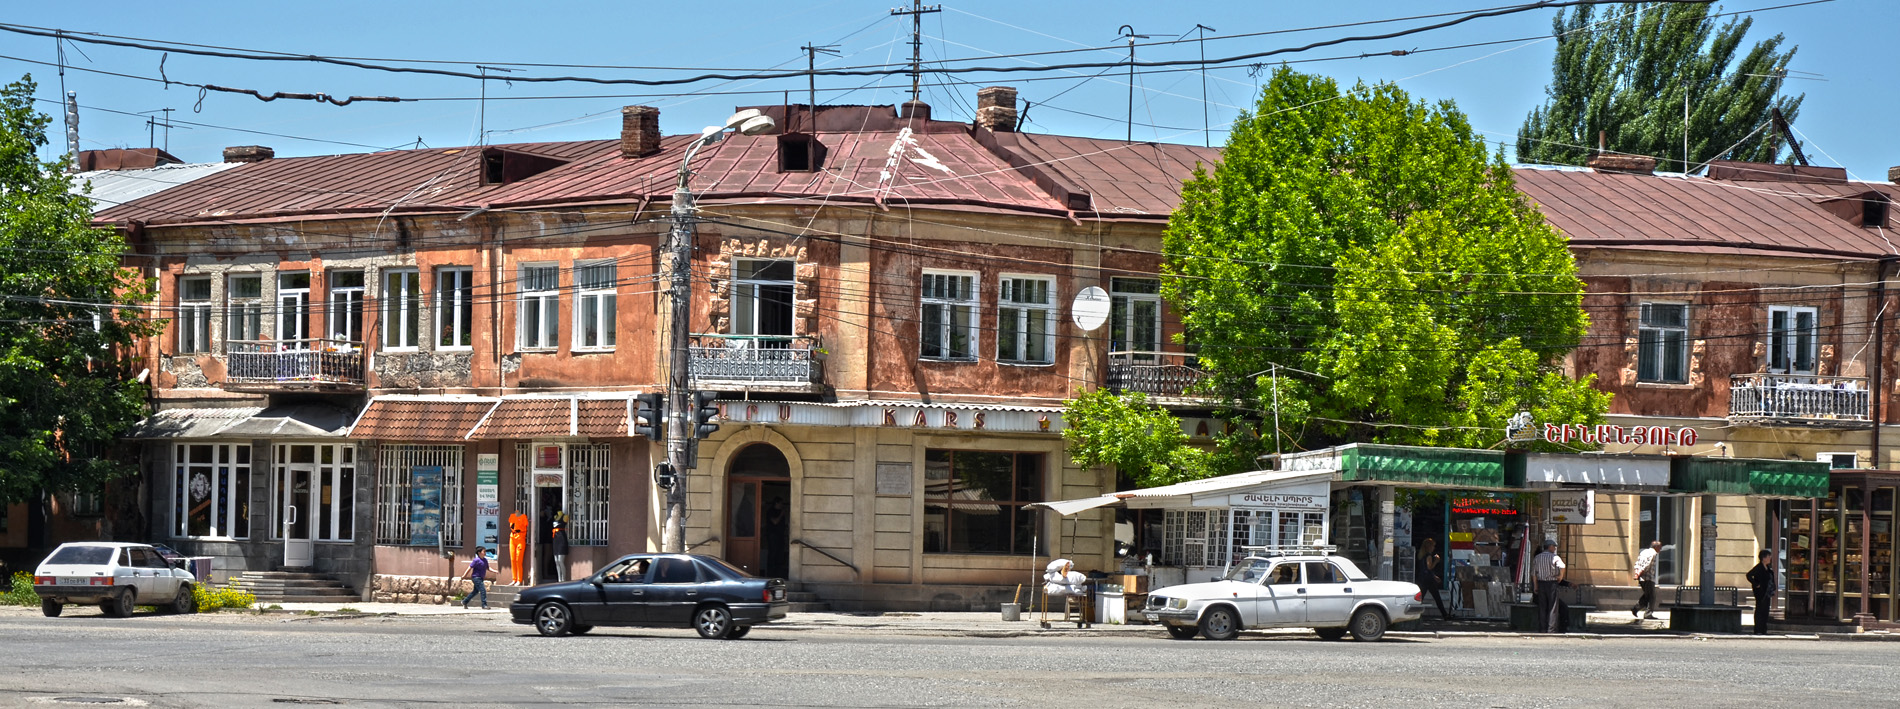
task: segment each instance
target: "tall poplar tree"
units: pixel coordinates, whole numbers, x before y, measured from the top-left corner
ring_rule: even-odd
[[[108,454],[124,431],[145,413],[145,387],[131,371],[134,339],[155,333],[156,323],[138,308],[153,294],[149,282],[121,262],[128,245],[114,230],[91,227],[91,199],[72,193],[65,161],[41,162],[36,153],[46,142],[50,119],[32,109],[35,85],[29,77],[0,89],[0,502],[24,501],[48,491],[95,490],[108,479],[135,472],[135,467],[112,460]]]
[[[1718,25],[1709,5],[1649,2],[1597,7],[1583,6],[1559,12],[1552,26],[1558,43],[1546,103],[1530,112],[1519,132],[1515,157],[1522,163],[1582,165],[1597,146],[1600,132],[1607,151],[1658,157],[1660,166],[1677,171],[1717,158],[1774,163],[1785,148],[1783,136],[1770,123],[1771,109],[1777,107],[1790,124],[1798,114],[1803,95],[1781,96],[1787,72],[1797,49],[1778,34],[1750,45],[1743,44],[1753,19],[1734,16]],[[1685,96],[1687,100],[1687,161],[1684,153]]]

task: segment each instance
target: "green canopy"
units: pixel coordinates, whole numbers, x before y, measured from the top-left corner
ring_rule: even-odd
[[[1410,485],[1475,489],[1496,489],[1504,487],[1504,455],[1501,451],[1366,444],[1356,444],[1341,447],[1338,480],[1368,483],[1404,483]]]
[[[1828,463],[1811,461],[1693,457],[1682,457],[1674,460],[1671,467],[1670,490],[1677,493],[1745,495],[1763,497],[1798,498],[1822,498],[1828,493],[1830,467]]]

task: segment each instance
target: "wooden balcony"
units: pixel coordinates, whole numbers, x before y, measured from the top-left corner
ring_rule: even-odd
[[[695,386],[712,389],[809,393],[822,389],[822,362],[827,354],[808,336],[693,334],[689,353],[689,374]]]
[[[1110,352],[1105,384],[1110,390],[1119,393],[1140,392],[1152,398],[1171,399],[1187,398],[1190,388],[1204,379],[1207,375],[1196,367],[1196,358],[1189,353],[1148,352]]]
[[[235,391],[269,392],[299,390],[316,391],[351,391],[363,389],[365,353],[361,343],[332,339],[303,339],[297,340],[227,341],[225,349],[226,376],[222,388]]]
[[[1729,421],[1733,424],[1747,425],[1818,427],[1862,427],[1871,423],[1871,395],[1867,378],[1755,373],[1731,376]]]

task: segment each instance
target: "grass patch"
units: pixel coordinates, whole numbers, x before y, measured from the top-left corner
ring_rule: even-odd
[[[225,608],[247,609],[256,604],[255,595],[248,591],[234,588],[213,586],[208,584],[199,584],[194,586],[194,592],[199,612],[210,611]]]

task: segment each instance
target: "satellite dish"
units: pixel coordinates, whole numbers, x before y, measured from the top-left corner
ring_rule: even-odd
[[[1098,286],[1089,286],[1078,292],[1072,303],[1072,315],[1074,323],[1084,331],[1093,331],[1102,327],[1107,321],[1111,308],[1111,302],[1108,293]]]

